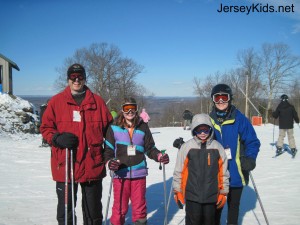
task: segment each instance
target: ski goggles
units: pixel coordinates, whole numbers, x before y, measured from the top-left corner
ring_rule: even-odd
[[[122,112],[128,114],[130,112],[134,113],[138,111],[138,107],[137,104],[133,103],[129,103],[131,104],[123,104],[122,107]]]
[[[85,79],[85,78],[82,74],[76,73],[72,73],[74,74],[70,74],[68,77],[68,79],[73,80],[71,81],[75,82],[77,78],[80,82],[81,81]]]
[[[194,132],[195,135],[202,134],[200,133],[209,134],[211,131],[211,127],[207,125],[201,125],[197,127],[196,127],[193,132]]]
[[[220,103],[221,99],[223,103],[226,103],[230,101],[230,95],[226,93],[216,93],[218,94],[214,94],[212,100],[213,98],[213,102],[216,103]]]

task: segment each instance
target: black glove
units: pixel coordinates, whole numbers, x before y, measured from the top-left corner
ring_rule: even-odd
[[[180,149],[182,144],[184,143],[186,142],[184,142],[182,137],[178,137],[180,138],[175,139],[173,143],[173,147]]]
[[[109,160],[108,164],[108,168],[113,171],[117,171],[118,170],[120,165],[120,161],[118,159],[114,158],[114,159]]]
[[[77,136],[71,133],[65,132],[61,133],[57,133],[53,135],[52,140],[54,146],[59,148],[63,148],[76,149],[79,143],[78,138]]]
[[[243,176],[244,176],[245,184],[248,185],[249,183],[249,178],[250,174],[249,173],[251,172],[244,170],[242,170]]]
[[[248,171],[252,171],[256,166],[256,160],[250,157],[246,157],[245,156],[241,157],[241,164],[242,170]]]

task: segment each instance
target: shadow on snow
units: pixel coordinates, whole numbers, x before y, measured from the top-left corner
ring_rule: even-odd
[[[146,191],[147,207],[148,221],[148,225],[162,225],[164,221],[164,190],[163,181],[149,186]],[[256,219],[258,225],[264,224],[264,221],[260,221],[255,213],[254,208],[255,210],[257,200],[257,196],[254,189],[249,186],[245,186],[243,190],[240,207],[239,216],[239,224],[243,224],[244,217],[247,212],[251,211]],[[168,222],[170,225],[170,222],[179,210],[172,195],[168,212]],[[227,209],[227,205],[225,205],[222,214],[221,221],[221,225],[226,224],[226,218],[228,210]],[[167,201],[168,199],[172,182],[172,178],[170,178],[166,181],[166,185]],[[126,224],[132,224],[131,217],[131,205],[128,212],[126,216]],[[178,223],[180,224],[184,223],[185,218],[183,216]],[[261,210],[260,205],[256,209]]]

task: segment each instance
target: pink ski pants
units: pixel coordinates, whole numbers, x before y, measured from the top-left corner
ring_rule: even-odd
[[[123,225],[125,222],[125,217],[128,211],[129,205],[129,200],[131,201],[132,213],[132,221],[135,222],[139,219],[142,219],[147,217],[146,199],[145,194],[146,196],[146,177],[141,178],[129,179],[119,179],[117,178],[113,179],[113,184],[114,200],[112,210],[112,215],[110,219],[111,224],[116,225]]]

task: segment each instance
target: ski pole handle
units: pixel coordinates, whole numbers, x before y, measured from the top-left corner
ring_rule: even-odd
[[[164,150],[161,150],[162,157],[165,153],[166,149],[162,149]],[[160,160],[159,166],[159,170],[162,170],[162,167],[161,162]]]

